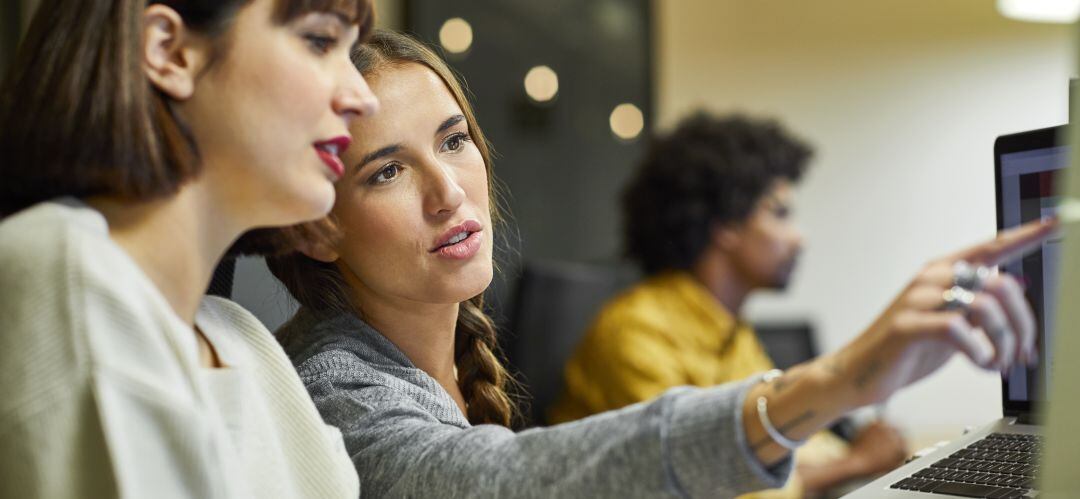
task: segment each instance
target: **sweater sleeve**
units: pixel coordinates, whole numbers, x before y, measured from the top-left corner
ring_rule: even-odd
[[[790,459],[767,471],[756,460],[745,441],[741,419],[742,402],[754,380],[707,389],[681,387],[667,391],[657,399],[566,424],[516,433],[501,426],[485,425],[463,428],[443,423],[403,392],[378,384],[379,374],[349,353],[334,351],[312,358],[300,368],[303,379],[324,419],[340,429],[366,492],[380,497],[528,497],[726,497],[783,484],[790,471]]]

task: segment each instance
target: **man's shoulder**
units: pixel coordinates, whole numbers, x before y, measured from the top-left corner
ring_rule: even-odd
[[[608,327],[622,327],[628,325],[666,329],[665,325],[680,315],[678,304],[681,300],[680,296],[670,287],[654,279],[646,279],[625,290],[606,303],[597,316],[597,325]]]

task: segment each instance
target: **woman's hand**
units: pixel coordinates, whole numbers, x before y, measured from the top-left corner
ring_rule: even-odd
[[[959,351],[979,367],[1005,372],[1013,365],[1033,363],[1036,358],[1036,325],[1033,313],[1025,298],[1023,288],[1011,275],[994,273],[981,278],[981,285],[971,291],[951,308],[947,302],[950,294],[964,294],[964,289],[956,290],[958,265],[971,268],[996,266],[1016,258],[1036,247],[1055,231],[1056,222],[1034,222],[1001,234],[995,239],[929,263],[908,285],[866,332],[846,347],[829,358],[822,359],[827,368],[848,378],[855,391],[852,402],[855,407],[883,401],[899,390],[933,373]]]
[[[826,460],[814,463],[799,462],[796,470],[802,482],[806,496],[817,497],[853,480],[864,480],[890,471],[903,464],[908,454],[905,442],[899,431],[887,423],[875,421],[862,429],[851,443],[850,448],[846,455],[835,460]]]
[[[761,411],[786,439],[801,440],[854,408],[886,400],[896,392],[936,371],[959,351],[980,367],[1004,372],[1013,365],[1034,362],[1037,357],[1034,313],[1025,298],[1022,286],[1011,276],[987,272],[973,280],[957,275],[959,262],[965,262],[970,268],[993,267],[1019,257],[1039,245],[1056,231],[1057,221],[1028,223],[1001,234],[995,239],[931,262],[919,273],[866,331],[839,351],[793,368],[771,383],[763,383],[750,390],[743,407],[743,426],[754,453],[765,464],[775,463],[790,452],[770,437],[761,422]],[[764,412],[757,409],[762,398],[766,403]]]

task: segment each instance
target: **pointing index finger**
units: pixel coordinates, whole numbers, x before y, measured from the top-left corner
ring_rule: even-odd
[[[996,266],[1016,258],[1032,250],[1037,247],[1048,238],[1053,235],[1059,224],[1056,218],[1034,221],[1000,233],[996,238],[961,251],[951,256],[950,261],[965,260],[974,265]]]

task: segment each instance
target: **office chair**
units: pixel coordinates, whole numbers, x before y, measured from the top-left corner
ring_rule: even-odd
[[[763,346],[777,368],[786,369],[815,358],[819,355],[820,351],[817,345],[812,323],[802,321],[763,321],[754,324],[754,329]],[[828,429],[849,443],[858,434],[858,429],[852,420],[848,417],[842,417]]]
[[[511,317],[506,351],[511,368],[517,371],[531,398],[531,406],[526,413],[526,426],[543,425],[546,421],[545,412],[561,393],[563,381],[563,368],[592,319],[604,303],[618,291],[633,280],[633,274],[619,267],[552,261],[526,263],[517,284],[515,303]]]
[[[219,296],[228,299],[232,299],[233,285],[236,261],[235,258],[224,258],[215,269],[206,293],[208,295]]]

